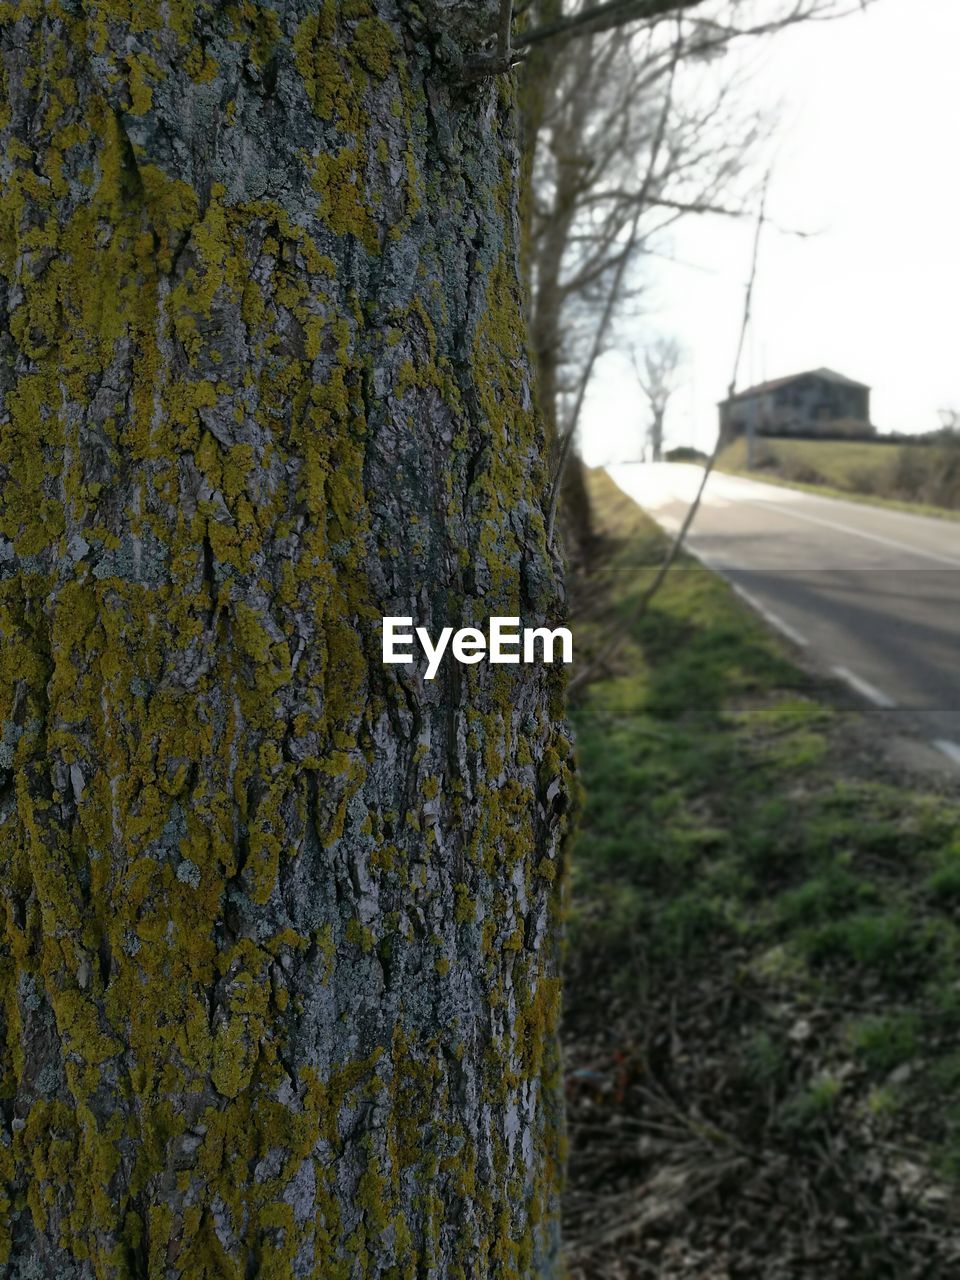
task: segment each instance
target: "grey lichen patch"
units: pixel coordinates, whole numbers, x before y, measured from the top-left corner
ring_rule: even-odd
[[[167,550],[160,540],[149,535],[142,537],[131,535],[124,537],[117,548],[101,552],[92,569],[93,578],[100,580],[117,578],[151,587],[157,587],[168,582]]]
[[[0,768],[8,769],[12,767],[14,759],[14,751],[17,743],[24,731],[22,727],[11,720],[7,720],[3,723],[0,735]]]
[[[199,868],[189,859],[185,859],[177,865],[176,874],[177,880],[182,883],[190,885],[194,889],[199,888],[201,880],[201,873]]]

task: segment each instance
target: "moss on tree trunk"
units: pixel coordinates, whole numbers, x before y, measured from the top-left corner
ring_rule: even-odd
[[[2,5],[0,253],[0,835],[2,1066],[0,1122],[0,1256],[10,1277],[320,1277],[551,1277],[557,1274],[556,1197],[562,1142],[556,1039],[557,946],[570,759],[557,669],[444,665],[437,680],[380,661],[380,616],[410,614],[433,631],[519,613],[527,626],[558,619],[559,580],[544,547],[544,438],[531,404],[518,292],[517,149],[509,84],[457,82],[457,44],[469,54],[496,6],[443,1],[429,24],[388,0],[287,4],[29,0]]]

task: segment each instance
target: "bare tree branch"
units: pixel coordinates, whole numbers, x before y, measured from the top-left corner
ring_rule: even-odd
[[[640,294],[639,262],[665,247],[657,241],[674,222],[693,213],[733,218],[756,206],[740,179],[752,148],[765,131],[765,123],[738,102],[739,74],[679,77],[666,131],[659,126],[664,80],[676,72],[677,42],[682,41],[682,66],[709,60],[732,41],[776,31],[835,5],[838,0],[730,0],[724,7],[658,2],[658,15],[643,23],[612,22],[612,16],[639,15],[636,0],[603,0],[513,0],[514,26],[532,24],[533,32],[555,32],[558,38],[523,46],[529,54],[520,82],[530,179],[526,231],[530,280],[530,332],[538,373],[538,397],[568,474],[559,471],[567,514],[565,525],[572,553],[589,548],[589,514],[577,477],[571,472],[569,426],[577,426],[584,394],[582,374],[589,376],[611,339],[611,327]],[[533,33],[514,30],[510,57],[518,58],[518,45]],[[556,490],[551,487],[547,522],[555,533]],[[574,32],[564,36],[557,24],[583,20]],[[647,165],[656,144],[657,165]]]
[[[511,41],[513,14],[513,0],[500,0],[500,6],[497,45],[497,57],[503,63],[510,63],[512,50]]]
[[[612,636],[598,657],[574,676],[568,684],[568,697],[584,685],[595,671],[607,665],[621,646],[627,633],[643,616],[676,560],[697,512],[721,445],[720,433],[704,468],[698,490],[672,543],[668,553],[653,580],[641,596],[637,604],[615,629]],[[754,239],[750,273],[745,293],[743,314],[728,393],[731,397],[735,394],[745,342],[752,314],[752,303],[758,267],[761,238],[766,219],[766,202],[770,176],[768,171],[764,181]]]
[[[517,48],[528,48],[548,40],[573,34],[595,34],[635,22],[655,20],[698,7],[704,0],[607,0],[604,4],[592,5],[578,12],[517,35],[514,43]],[[764,34],[798,22],[812,20],[825,21],[839,19],[865,8],[876,0],[855,0],[854,6],[836,9],[836,0],[798,0],[794,10],[790,15],[749,29],[740,28],[711,19],[704,20],[703,26],[715,33],[714,42],[704,43],[702,52],[713,45],[725,45],[744,35]]]
[[[650,157],[624,251],[620,256],[608,290],[606,302],[595,332],[586,366],[582,373],[575,403],[565,428],[551,493],[547,531],[548,544],[552,543],[558,502],[563,474],[593,368],[600,354],[619,294],[625,270],[636,242],[640,220],[646,204],[646,197],[656,181],[657,168],[666,133],[673,97],[676,70],[680,61],[683,45],[682,25],[678,18],[673,64],[651,150]]]
[[[467,72],[470,79],[508,72],[523,61],[526,53],[550,40],[572,36],[595,35],[640,22],[654,23],[659,19],[697,8],[704,0],[607,0],[566,16],[512,36],[508,28],[505,39],[503,7],[498,18],[496,54],[467,62]],[[797,0],[795,10],[789,15],[750,27],[738,27],[711,19],[702,19],[702,27],[713,35],[691,47],[690,56],[705,58],[743,37],[768,34],[803,21],[834,21],[865,9],[876,0],[853,0],[851,7],[837,8],[839,0]],[[508,26],[512,26],[512,4]]]
[[[576,13],[517,35],[515,43],[518,48],[528,48],[544,41],[575,32],[582,34],[589,32],[594,34],[635,21],[659,18],[700,4],[703,0],[606,0],[606,3],[592,5]]]
[[[651,415],[649,434],[652,450],[652,460],[656,462],[661,460],[663,425],[667,407],[676,387],[675,379],[682,357],[682,349],[674,337],[662,336],[647,346],[641,366],[635,349],[631,349],[630,356],[640,386],[648,402]]]

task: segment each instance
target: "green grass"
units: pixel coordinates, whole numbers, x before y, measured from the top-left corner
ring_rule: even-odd
[[[766,439],[755,440],[754,468],[748,471],[746,439],[740,437],[722,450],[715,465],[718,470],[827,496],[882,506],[910,513],[960,520],[960,512],[951,506],[897,493],[896,470],[904,450],[918,458],[927,456],[927,446],[872,443],[863,441]]]
[[[922,1136],[929,1148],[960,1149],[946,1106],[950,1090],[960,1090],[956,1050],[960,1028],[960,936],[955,909],[960,898],[960,805],[933,786],[884,773],[863,750],[851,750],[851,714],[832,706],[790,662],[779,641],[718,577],[684,560],[630,631],[611,671],[588,687],[573,709],[586,803],[575,853],[571,951],[573,971],[592,974],[585,1016],[591,1016],[597,983],[608,983],[625,1002],[662,986],[708,1001],[703,989],[750,990],[750,997],[718,1042],[696,1045],[710,1060],[724,1061],[745,1109],[767,1108],[768,1124],[794,1134],[811,1125],[912,1124],[914,1106],[941,1108]],[[590,479],[602,526],[615,532],[608,612],[576,624],[580,657],[603,645],[615,618],[628,615],[663,547],[662,535],[603,475]],[[789,1038],[794,1009],[818,1014],[815,1055]],[[912,1084],[894,1093],[876,1075],[913,1059],[925,1063]],[[843,1066],[853,1059],[864,1067],[850,1082]],[[567,997],[575,1011],[580,997],[574,984]]]
[[[921,1045],[922,1022],[914,1013],[869,1018],[857,1024],[852,1030],[852,1043],[858,1055],[870,1069],[880,1072],[888,1072],[917,1056]]]
[[[875,898],[877,892],[871,884],[852,875],[838,862],[832,862],[826,871],[807,880],[801,885],[784,893],[778,903],[780,920],[787,926],[827,921],[847,914],[859,904]]]
[[[756,1086],[771,1086],[783,1081],[789,1072],[789,1052],[782,1040],[773,1038],[766,1030],[754,1032],[748,1039],[741,1054],[743,1072],[746,1079]]]
[[[796,1131],[802,1133],[827,1121],[836,1106],[842,1087],[840,1080],[828,1076],[819,1078],[787,1098],[779,1110],[778,1118],[781,1124],[789,1131]]]
[[[960,901],[960,848],[954,847],[939,854],[937,869],[926,879],[929,892],[933,898],[947,903]]]
[[[804,935],[802,943],[813,961],[829,960],[848,962],[863,971],[878,969],[892,976],[914,955],[920,944],[920,936],[910,916],[904,911],[895,908],[887,911],[854,911],[820,926]]]
[[[907,446],[864,441],[768,439],[754,440],[755,470],[770,469],[801,482],[827,485],[839,489],[858,489],[863,481],[872,478],[877,486],[884,484],[900,451]],[[742,436],[726,447],[718,461],[739,470],[745,469],[747,461],[747,442]],[[805,481],[805,473],[811,477]]]

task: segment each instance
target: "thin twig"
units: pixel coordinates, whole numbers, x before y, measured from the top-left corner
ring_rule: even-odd
[[[732,398],[735,394],[748,329],[752,314],[752,305],[758,265],[760,244],[766,219],[766,205],[771,173],[769,169],[764,178],[761,194],[759,211],[754,239],[751,270],[745,294],[743,317],[732,375],[727,395]]]
[[[706,463],[697,492],[663,562],[653,580],[635,606],[617,628],[608,643],[597,658],[570,680],[567,691],[569,696],[583,685],[598,668],[607,664],[621,646],[626,635],[644,615],[651,601],[673,566],[688,531],[696,515],[708,480],[719,452],[722,436],[719,432],[713,449]],[[729,399],[735,395],[746,337],[752,314],[752,306],[762,234],[766,219],[766,206],[770,175],[769,170],[764,178],[754,239],[750,274],[745,293],[743,315],[728,394]]]

